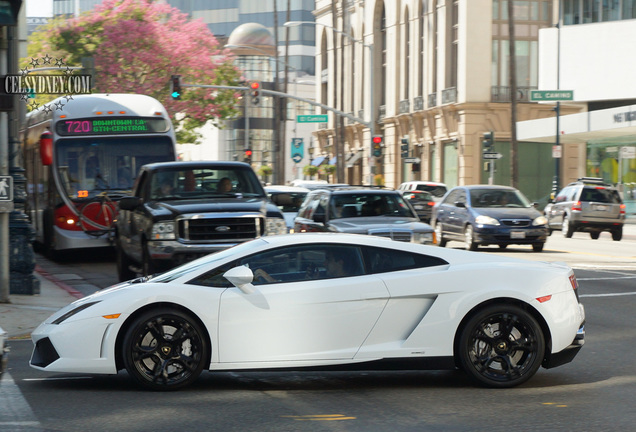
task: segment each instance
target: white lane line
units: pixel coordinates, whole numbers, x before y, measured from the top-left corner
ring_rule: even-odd
[[[581,278],[577,277],[577,281],[589,281],[610,280],[631,279],[636,279],[636,275],[632,275],[634,276],[611,276],[592,278]]]
[[[636,295],[636,292],[630,292],[626,293],[615,293],[595,294],[589,294],[579,295],[579,297],[583,297],[587,298],[592,297],[610,297],[623,296],[627,296]]]
[[[25,381],[47,381],[64,380],[68,380],[87,379],[91,379],[94,377],[90,377],[86,376],[88,377],[57,377],[37,378],[26,378],[22,380]]]
[[[9,373],[5,372],[2,377],[0,385],[0,430],[22,430],[32,432],[43,431],[44,429],[38,420]]]

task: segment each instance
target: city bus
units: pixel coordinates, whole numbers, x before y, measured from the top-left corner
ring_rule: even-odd
[[[117,213],[117,203],[121,198],[130,194],[134,180],[141,166],[148,163],[176,160],[175,132],[166,109],[160,102],[149,96],[134,94],[90,94],[59,98],[48,104],[49,109],[39,109],[28,114],[20,136],[26,180],[26,197],[25,210],[35,230],[35,243],[42,246],[47,256],[54,257],[58,251],[112,246],[113,234],[113,222]]]

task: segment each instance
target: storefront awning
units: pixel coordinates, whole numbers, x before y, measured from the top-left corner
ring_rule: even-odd
[[[335,165],[337,162],[337,156],[334,157],[333,157],[329,160],[329,164],[331,165]]]
[[[317,156],[311,163],[311,165],[316,166],[317,166],[321,165],[326,158],[325,156]]]

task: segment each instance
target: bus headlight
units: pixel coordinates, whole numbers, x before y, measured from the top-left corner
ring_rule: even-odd
[[[153,225],[152,230],[152,239],[157,240],[175,240],[175,225],[174,221],[161,221],[163,222],[158,222]]]
[[[265,235],[269,235],[286,234],[287,232],[287,227],[283,218],[271,218],[267,217],[266,220],[266,226]]]

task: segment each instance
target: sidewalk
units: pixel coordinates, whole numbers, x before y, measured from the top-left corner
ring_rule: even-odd
[[[29,338],[32,331],[42,322],[56,311],[81,297],[80,293],[37,266],[33,274],[40,280],[40,295],[10,295],[10,303],[0,303],[0,326],[8,335],[10,339],[16,339]]]

